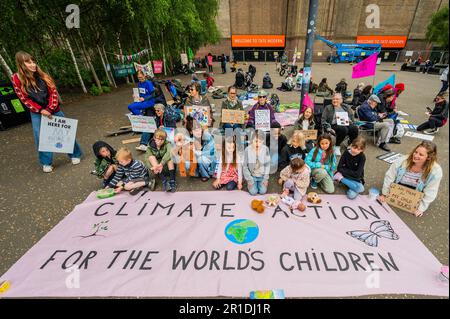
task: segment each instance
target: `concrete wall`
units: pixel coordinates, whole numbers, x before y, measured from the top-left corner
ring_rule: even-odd
[[[440,8],[449,4],[449,0],[320,0],[317,19],[317,33],[328,39],[341,42],[355,42],[358,35],[398,35],[409,36],[405,50],[425,50],[429,47],[425,38],[426,26],[430,20],[433,13]],[[211,52],[215,54],[228,53],[231,49],[231,34],[286,34],[286,50],[293,50],[297,47],[299,51],[304,52],[309,0],[220,0],[220,7],[217,20],[224,39],[216,46],[201,49],[201,52]],[[369,14],[365,12],[367,5],[375,3],[380,7],[380,28],[367,28],[366,19]],[[323,51],[323,56],[319,57],[314,53],[314,60],[321,61],[325,59],[330,49],[326,44],[317,40],[314,45],[314,52]]]

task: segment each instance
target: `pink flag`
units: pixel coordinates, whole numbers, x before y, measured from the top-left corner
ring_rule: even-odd
[[[358,78],[371,76],[375,75],[377,58],[378,57],[378,53],[374,53],[367,58],[360,62],[354,66],[353,65],[352,78]]]
[[[300,112],[301,113],[303,113],[307,107],[312,107],[314,111],[314,104],[310,97],[308,93],[306,93],[304,98]]]

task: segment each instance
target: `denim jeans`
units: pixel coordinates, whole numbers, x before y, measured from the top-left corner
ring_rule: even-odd
[[[39,139],[41,123],[41,119],[42,115],[36,113],[30,112],[34,137],[35,141],[36,148],[39,149]],[[52,165],[53,156],[53,152],[39,152],[39,161],[41,165]],[[67,155],[71,158],[81,158],[82,152],[80,146],[75,139],[74,152]],[[52,114],[55,116],[65,117],[62,111]]]
[[[208,163],[199,162],[197,166],[198,174],[201,176],[199,177],[204,177],[209,178],[213,176],[215,170],[216,164],[217,163],[213,162],[208,164]]]
[[[253,177],[253,183],[251,187],[248,185],[249,183],[247,180],[248,189],[249,193],[254,196],[258,194],[258,193],[262,195],[266,193],[267,191],[267,186],[263,185],[263,183],[264,177]]]
[[[140,143],[140,145],[144,145],[148,146],[150,142],[150,141],[153,137],[154,133],[143,132],[141,136]]]
[[[364,191],[364,187],[362,183],[357,181],[346,178],[343,178],[340,182],[345,185],[349,188],[347,192],[347,196],[349,199],[353,199],[357,197],[359,193],[365,192]]]

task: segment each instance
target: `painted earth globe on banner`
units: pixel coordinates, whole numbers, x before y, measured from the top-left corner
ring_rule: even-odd
[[[239,219],[231,222],[226,226],[225,231],[225,235],[232,243],[239,244],[245,244],[253,242],[257,238],[259,234],[259,229],[258,225],[254,222],[250,220],[246,219]]]

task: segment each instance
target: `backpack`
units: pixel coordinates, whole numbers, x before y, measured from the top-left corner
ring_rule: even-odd
[[[280,100],[278,95],[274,93],[270,96],[270,103],[274,109],[274,110],[278,109],[278,108],[280,104]]]
[[[164,116],[166,121],[171,122],[177,122],[181,120],[182,120],[183,117],[180,109],[178,109],[172,105],[168,105],[165,108]]]

